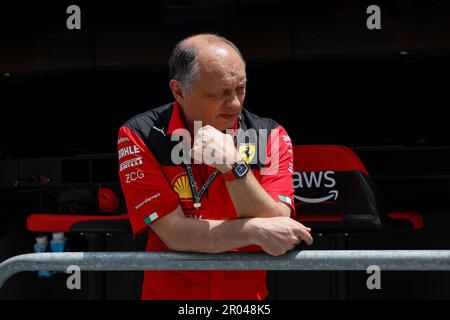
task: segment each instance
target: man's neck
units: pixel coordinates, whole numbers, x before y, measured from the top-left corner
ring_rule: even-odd
[[[189,133],[193,140],[194,136],[194,121],[192,121],[188,120],[185,114],[184,109],[181,105],[179,105],[180,113],[181,117],[184,123],[185,128],[189,131]]]

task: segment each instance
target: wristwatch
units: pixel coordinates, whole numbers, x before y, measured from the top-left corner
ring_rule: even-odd
[[[247,173],[249,172],[250,168],[246,161],[244,160],[240,160],[235,163],[230,171],[224,174],[222,174],[223,179],[226,181],[231,181],[236,179],[240,179],[246,176]]]

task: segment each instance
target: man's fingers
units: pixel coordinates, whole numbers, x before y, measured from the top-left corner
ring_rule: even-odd
[[[299,228],[298,237],[305,241],[308,245],[311,245],[313,243],[313,239],[308,230],[312,230],[306,227],[302,227],[304,228]]]
[[[192,157],[195,157],[197,155],[201,155],[202,153],[201,146],[199,145],[194,145],[194,146],[190,151]]]
[[[302,237],[305,242],[309,245],[311,245],[313,243],[313,239],[311,235],[310,236],[309,232],[305,232],[304,234],[303,232],[303,237]]]
[[[195,162],[202,162],[203,158],[202,157],[202,149],[200,145],[194,145],[192,149],[191,148],[190,153],[191,159],[195,160],[193,161]]]

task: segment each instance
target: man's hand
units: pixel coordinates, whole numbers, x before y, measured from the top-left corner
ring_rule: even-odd
[[[194,219],[186,217],[180,206],[173,212],[151,223],[150,228],[157,234],[170,250],[174,251],[189,252],[220,253],[251,245],[258,245],[267,253],[275,256],[282,255],[291,250],[303,240],[308,244],[312,244],[313,240],[310,234],[311,229],[306,227],[292,219],[286,217],[264,218],[252,218],[242,219],[220,220]]]
[[[242,159],[239,153],[235,148],[233,138],[231,135],[223,133],[211,126],[207,125],[198,130],[194,139],[192,153],[192,158],[194,159],[194,163],[202,162],[218,170],[222,173],[226,173],[232,169],[233,164]]]
[[[313,244],[313,239],[310,233],[311,229],[296,221],[288,217],[274,217],[272,218],[255,218],[250,220],[250,224],[254,238],[253,242],[261,247],[266,252],[271,255],[276,256],[283,255],[288,251],[294,249],[303,240],[309,245]]]

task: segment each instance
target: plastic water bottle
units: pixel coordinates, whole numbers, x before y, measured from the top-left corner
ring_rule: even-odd
[[[39,253],[46,252],[47,250],[48,244],[48,240],[46,235],[40,235],[36,237],[36,242],[34,245],[34,252]],[[46,270],[41,270],[37,272],[39,278],[49,278],[52,274],[50,271]]]
[[[66,239],[63,232],[52,233],[52,239],[50,242],[50,247],[52,252],[63,252],[67,250],[67,237]]]
[[[54,252],[62,252],[66,251],[67,239],[65,237],[63,232],[59,232],[57,233],[53,233],[52,235],[52,239],[50,242],[51,251]]]

